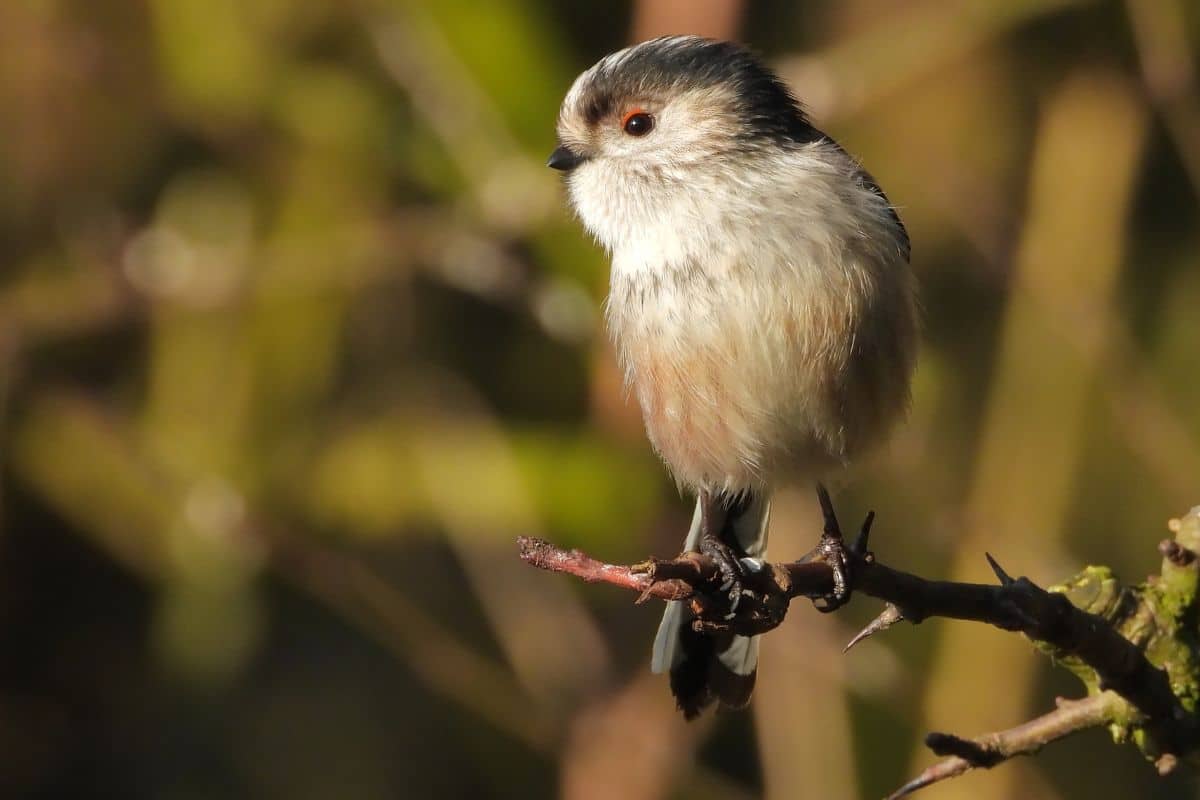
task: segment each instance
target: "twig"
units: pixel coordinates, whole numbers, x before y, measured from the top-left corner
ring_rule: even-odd
[[[898,607],[891,603],[887,603],[883,611],[848,642],[843,649],[844,654],[865,639],[889,628],[893,625],[904,620],[904,616]]]
[[[655,578],[649,569],[638,570],[644,565],[623,566],[603,563],[578,550],[565,551],[543,540],[530,537],[519,537],[518,544],[522,560],[541,569],[571,574],[588,582],[602,582],[642,592],[641,600],[651,597],[664,600],[679,600],[691,597],[694,593],[693,587],[712,577],[715,571],[710,563],[707,575],[702,568],[703,557],[692,559],[679,558],[673,564],[680,574],[675,579],[661,573]]]
[[[988,768],[1016,756],[1036,753],[1042,746],[1077,732],[1105,724],[1112,718],[1115,706],[1122,702],[1114,692],[1103,692],[1080,700],[1059,700],[1055,710],[1013,728],[970,739],[964,739],[950,734],[932,733],[927,736],[926,745],[936,753],[950,757],[925,769],[921,774],[888,796],[887,800],[897,800],[940,781],[957,776],[977,767]]]

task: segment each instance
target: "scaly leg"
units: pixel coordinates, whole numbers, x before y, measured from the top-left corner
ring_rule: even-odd
[[[855,554],[848,549],[844,538],[828,491],[822,484],[817,483],[817,492],[823,515],[824,522],[822,536],[816,548],[806,556],[805,560],[818,559],[829,565],[832,571],[834,587],[833,592],[814,603],[818,610],[826,613],[836,610],[848,602],[852,590],[851,579],[851,569]],[[864,535],[859,539],[865,548],[865,536],[870,524],[868,520],[864,528]]]
[[[728,618],[733,618],[743,591],[743,580],[745,573],[737,554],[724,537],[725,531],[729,517],[729,511],[720,495],[703,490],[700,494],[701,516],[701,534],[699,542],[699,551],[714,560],[723,579],[720,591],[728,591],[729,605]]]

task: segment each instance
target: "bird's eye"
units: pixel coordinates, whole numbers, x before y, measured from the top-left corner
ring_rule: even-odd
[[[648,113],[640,109],[635,109],[625,114],[622,120],[622,128],[624,132],[632,136],[639,137],[646,135],[654,128],[654,118]]]

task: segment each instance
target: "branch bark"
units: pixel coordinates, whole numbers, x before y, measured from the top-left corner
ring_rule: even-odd
[[[932,616],[983,622],[1008,631],[1018,631],[1090,666],[1100,678],[1100,689],[1112,689],[1149,719],[1158,721],[1160,745],[1169,752],[1195,733],[1195,725],[1172,691],[1167,673],[1151,664],[1139,648],[1100,617],[1077,608],[1062,594],[1048,592],[1024,577],[1013,579],[988,555],[1000,583],[993,585],[929,580],[886,566],[867,553],[852,566],[853,590],[886,601],[897,609],[902,618],[916,624]],[[686,553],[675,559],[650,561],[628,566],[605,564],[577,550],[566,552],[543,540],[521,537],[518,541],[521,559],[536,567],[575,575],[591,582],[606,582],[642,593],[640,599],[693,600],[705,630],[721,629],[744,635],[763,634],[783,620],[779,608],[795,597],[821,598],[833,590],[832,569],[819,560],[765,565],[746,581],[753,594],[744,598],[735,618],[729,622],[706,613],[714,606],[709,596],[719,575],[713,561],[700,553]],[[1175,730],[1186,721],[1187,731]]]
[[[1200,691],[1200,650],[1194,630],[1200,568],[1195,555],[1200,548],[1200,507],[1183,519],[1171,521],[1176,538],[1159,546],[1164,558],[1162,574],[1135,588],[1123,588],[1106,568],[1091,567],[1049,592],[1023,577],[1013,579],[988,555],[998,584],[976,584],[930,580],[883,565],[864,546],[851,548],[850,580],[854,591],[886,601],[885,611],[847,646],[905,619],[915,624],[933,616],[981,622],[1024,634],[1083,679],[1089,694],[1081,700],[1061,700],[1056,710],[1014,728],[967,740],[951,734],[931,734],[925,743],[937,754],[950,757],[933,766],[892,795],[897,798],[975,767],[990,767],[1013,756],[1034,752],[1045,744],[1081,729],[1109,724],[1117,741],[1133,740],[1164,774],[1184,756],[1200,748],[1200,727],[1193,709]],[[820,560],[755,564],[744,582],[747,588],[731,620],[715,562],[694,551],[669,560],[654,559],[634,565],[609,565],[577,550],[565,551],[543,540],[521,537],[518,541],[521,559],[534,566],[639,592],[638,603],[650,598],[689,601],[696,618],[692,624],[700,631],[728,631],[744,635],[763,634],[782,622],[793,597],[824,598],[833,590],[833,570]],[[1077,605],[1070,599],[1085,593],[1094,597]],[[1162,666],[1152,663],[1146,653],[1154,651]]]

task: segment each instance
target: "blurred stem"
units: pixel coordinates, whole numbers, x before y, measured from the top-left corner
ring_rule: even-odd
[[[607,684],[611,659],[603,637],[579,596],[562,587],[529,582],[522,565],[506,557],[510,538],[518,531],[538,531],[541,521],[508,437],[483,400],[470,387],[448,379],[436,391],[442,408],[430,411],[419,431],[414,431],[411,444],[415,467],[410,479],[422,489],[507,660],[532,702],[573,704],[587,687]],[[439,380],[431,375],[423,381],[431,391]],[[560,646],[550,651],[543,644],[547,636]]]
[[[1115,316],[1106,321],[1110,350],[1101,374],[1108,407],[1116,430],[1132,453],[1136,454],[1150,471],[1157,486],[1174,505],[1182,505],[1194,499],[1195,476],[1200,475],[1200,447],[1181,414],[1170,405],[1162,382],[1147,364],[1148,356],[1139,350],[1126,321]]]
[[[1178,0],[1126,0],[1125,4],[1136,46],[1144,82],[1154,103],[1161,115],[1189,174],[1194,189],[1200,192],[1200,100],[1197,96],[1195,78],[1197,64],[1188,35],[1189,27],[1186,10]]]
[[[491,228],[515,235],[528,232],[539,226],[554,209],[557,196],[556,185],[541,163],[525,153],[504,119],[503,114],[457,56],[430,12],[418,3],[391,3],[364,2],[364,24],[386,71],[410,97],[414,108],[441,142],[445,153],[469,189],[478,212]]]
[[[959,541],[951,578],[964,581],[976,573],[977,552],[998,547],[1022,552],[1035,563],[1053,563],[1070,499],[1081,446],[1083,413],[1109,346],[1101,320],[1111,313],[1112,296],[1125,249],[1126,219],[1146,124],[1144,112],[1131,88],[1107,75],[1081,75],[1068,82],[1048,103],[1036,142],[1028,214],[1014,266],[1013,292],[1005,317],[963,537]],[[1016,642],[990,640],[986,631],[973,625],[948,629],[930,671],[925,717],[957,729],[987,729],[1021,709],[1031,690],[1036,664]],[[1016,770],[982,789],[985,798],[1003,798],[1019,793]],[[1005,694],[979,693],[976,677],[988,673],[1008,676]]]
[[[355,627],[385,647],[398,660],[407,664],[430,689],[465,707],[538,753],[552,750],[557,739],[554,727],[535,702],[516,687],[506,670],[468,648],[393,587],[357,559],[328,548],[290,538],[272,537],[272,564],[282,576],[341,615]]]

